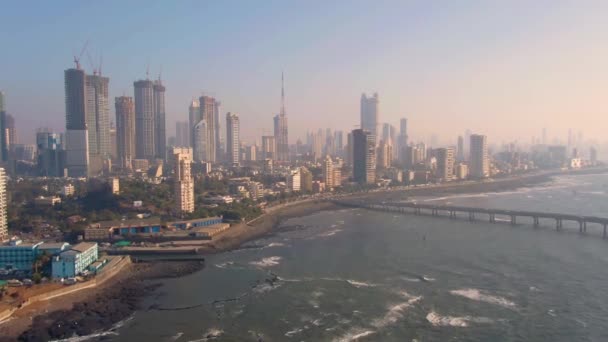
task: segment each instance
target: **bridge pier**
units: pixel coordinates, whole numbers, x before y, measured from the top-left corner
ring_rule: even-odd
[[[606,239],[607,237],[607,228],[608,224],[606,223],[604,223],[603,226],[603,239]]]
[[[517,217],[516,215],[511,215],[510,217],[511,225],[516,225],[516,221]]]
[[[583,232],[586,233],[587,231],[587,221],[585,220],[583,220]]]
[[[415,209],[415,213],[416,215],[420,215],[421,213],[421,209],[417,207]]]
[[[533,218],[534,222],[534,227],[539,227],[539,218],[538,216],[534,216]]]
[[[469,211],[469,219],[470,221],[474,221],[475,219],[475,215],[473,211]]]
[[[490,213],[489,216],[489,222],[491,223],[495,223],[495,215],[494,213]]]
[[[450,210],[449,213],[449,217],[452,218],[456,218],[456,212],[452,210]]]
[[[562,228],[562,219],[558,218],[555,218],[556,222],[556,230],[560,231],[559,230]]]

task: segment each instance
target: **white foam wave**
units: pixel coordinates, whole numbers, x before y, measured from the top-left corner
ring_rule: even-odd
[[[491,304],[497,305],[508,308],[515,308],[517,304],[503,297],[486,294],[483,293],[477,289],[467,288],[468,289],[452,290],[449,292],[453,295],[461,296],[472,300],[484,302]]]
[[[371,335],[377,333],[374,331],[370,330],[366,330],[359,328],[355,328],[348,332],[342,336],[333,339],[332,341],[335,342],[347,342],[356,341],[360,339]]]
[[[389,325],[396,323],[399,319],[403,318],[403,314],[405,310],[409,308],[414,304],[423,298],[420,296],[410,298],[405,302],[396,304],[389,307],[387,313],[382,318],[374,320],[372,323],[373,326],[379,329],[383,328]],[[405,291],[402,295],[410,296]]]
[[[359,281],[354,280],[350,279],[347,279],[346,282],[347,282],[351,285],[357,288],[368,287],[373,287],[377,286],[376,284]]]
[[[234,262],[232,261],[228,261],[223,263],[215,264],[214,266],[221,269],[225,269],[229,267],[234,265]]]
[[[179,332],[177,333],[168,340],[172,341],[176,341],[183,336],[184,333],[183,332]]]
[[[426,317],[427,321],[434,326],[440,326],[463,327],[468,327],[472,323],[488,324],[493,322],[491,319],[483,317],[461,316],[463,317],[451,316],[444,316],[440,315],[434,311],[431,311]]]
[[[106,331],[94,333],[89,335],[79,336],[75,336],[68,338],[59,340],[55,340],[52,342],[78,342],[89,341],[87,340],[102,338],[108,336],[119,336],[117,331],[134,318],[134,315],[132,315],[127,318],[114,324],[111,328]]]
[[[294,329],[285,333],[284,336],[289,337],[291,337],[295,335],[299,334],[305,330],[302,328],[297,328],[295,329]]]
[[[422,281],[418,278],[402,277],[400,278],[408,282],[419,282]]]
[[[278,247],[282,247],[287,246],[283,243],[279,242],[273,242],[264,247],[265,248]]]
[[[268,267],[277,266],[283,258],[279,256],[272,256],[270,257],[264,258],[258,261],[253,261],[249,264],[259,267]]]
[[[328,237],[333,236],[342,231],[342,229],[334,229],[329,231],[318,235],[318,237]]]
[[[220,329],[215,328],[211,328],[202,335],[205,336],[201,339],[187,341],[190,342],[204,342],[217,339],[223,335],[224,331]]]

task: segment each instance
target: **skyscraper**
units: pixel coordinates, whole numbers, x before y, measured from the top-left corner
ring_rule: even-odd
[[[436,150],[437,168],[437,177],[445,181],[452,181],[454,174],[454,162],[455,164],[454,155],[454,150],[451,146],[447,148],[440,148]]]
[[[135,127],[136,135],[136,158],[150,160],[154,159],[156,155],[155,140],[155,132],[156,128],[155,121],[155,114],[154,83],[149,80],[139,80],[134,82],[134,90],[135,112],[136,123]]]
[[[219,117],[219,101],[212,97],[208,96],[202,96],[199,98],[200,112],[200,120],[205,120],[207,129],[206,144],[206,161],[211,162],[216,162],[217,149],[216,124],[216,117]]]
[[[2,91],[0,91],[0,112],[1,112],[6,110],[5,93]]]
[[[240,128],[238,115],[228,112],[226,116],[226,124],[227,132],[226,136],[227,148],[227,159],[229,163],[233,166],[239,166],[240,158],[239,159],[240,151],[240,135],[239,130]]]
[[[189,137],[190,141],[189,145],[190,147],[194,147],[194,128],[198,122],[202,119],[201,116],[200,106],[198,100],[194,99],[193,99],[189,107]]]
[[[273,161],[276,157],[276,141],[274,136],[262,136],[262,160],[267,159],[273,159]]]
[[[166,138],[165,99],[165,87],[160,78],[154,82],[153,88],[154,114],[154,128],[155,158],[159,159],[166,160],[166,147],[167,143]]]
[[[207,122],[204,118],[203,120],[201,120],[195,125],[193,133],[194,133],[194,161],[199,162],[209,162],[208,155],[208,127]]]
[[[376,147],[375,136],[368,131],[363,129],[356,129],[352,131],[353,149],[353,175],[354,181],[363,184],[371,184],[376,182]]]
[[[343,131],[335,131],[334,134],[334,144],[335,154],[338,156],[343,157],[344,143],[343,135]]]
[[[38,154],[37,166],[38,168],[38,175],[46,177],[64,177],[65,157],[65,152],[63,148],[62,136],[58,133],[53,133],[46,130],[39,130],[36,134],[36,142]]]
[[[9,157],[9,142],[7,124],[7,119],[8,115],[5,111],[1,111],[0,114],[0,161],[4,162],[8,161]]]
[[[176,141],[175,143],[177,147],[189,147],[191,143],[189,124],[189,122],[185,121],[177,121],[176,124],[176,133],[175,138],[176,136]]]
[[[0,242],[4,242],[4,241],[8,240],[8,228],[7,207],[6,185],[7,181],[6,176],[4,168],[0,168]]]
[[[98,174],[102,169],[104,160],[110,157],[110,121],[108,92],[109,90],[109,78],[95,74],[93,75],[85,75],[86,83],[86,91],[85,95],[86,103],[86,125],[88,133],[89,151],[89,159],[90,167],[89,174]]]
[[[115,98],[116,126],[117,145],[118,163],[121,168],[130,170],[132,167],[132,162],[136,155],[136,128],[135,105],[132,97],[123,96]]]
[[[9,152],[11,148],[11,146],[12,146],[18,143],[16,126],[14,117],[10,114],[7,114],[6,117],[6,133],[5,131]]]
[[[470,173],[473,178],[484,178],[489,176],[489,162],[487,146],[487,137],[484,135],[472,134],[470,138]]]
[[[178,214],[191,213],[194,211],[194,182],[191,176],[192,150],[191,148],[173,148],[174,166],[174,179],[176,206],[176,211]]]
[[[87,121],[86,80],[86,76],[84,70],[79,68],[65,70],[64,76],[65,86],[66,122],[65,144],[66,152],[66,166],[68,170],[68,176],[73,177],[85,177],[89,176],[89,146],[87,126]]]
[[[328,154],[324,159],[322,168],[323,174],[323,178],[325,185],[326,189],[330,189],[334,187],[334,167],[333,162],[330,156]]]
[[[464,161],[465,159],[464,154],[465,156],[464,145],[464,139],[462,136],[458,136],[457,145],[457,157],[456,159],[460,162]]]
[[[361,129],[366,130],[376,138],[374,139],[378,139],[378,133],[379,111],[378,109],[379,105],[379,101],[378,94],[374,93],[372,97],[367,97],[364,92],[361,96],[360,108],[361,120]]]
[[[274,117],[274,134],[276,142],[277,155],[276,159],[280,161],[289,161],[289,153],[288,130],[288,120],[286,115],[285,104],[284,78],[282,73],[281,84],[281,106],[280,113]]]

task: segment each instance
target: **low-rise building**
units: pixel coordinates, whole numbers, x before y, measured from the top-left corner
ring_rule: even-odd
[[[203,227],[193,228],[190,234],[191,236],[198,237],[206,239],[211,239],[216,235],[223,231],[227,230],[230,226],[229,224],[224,223],[220,223],[205,227]]]
[[[107,240],[122,237],[135,235],[142,236],[149,236],[161,234],[161,224],[159,219],[151,219],[147,220],[141,219],[134,219],[132,220],[104,221],[91,224],[89,227],[85,228],[85,240],[92,241]]]
[[[61,190],[61,194],[64,196],[73,196],[75,192],[75,188],[72,184],[68,184],[64,186],[63,186]]]
[[[179,229],[183,230],[202,227],[206,227],[222,223],[224,219],[220,216],[215,216],[217,217],[212,217],[202,218],[190,220],[170,222],[167,225],[168,228]]]
[[[119,194],[120,192],[120,182],[119,178],[115,177],[114,177],[110,179],[110,184],[112,189],[112,193],[115,194]]]
[[[61,198],[56,196],[49,196],[47,197],[41,196],[34,199],[34,201],[35,205],[40,206],[53,206],[57,204],[61,203]]]
[[[36,243],[22,243],[21,240],[13,240],[7,245],[0,246],[0,267],[9,270],[31,271],[34,262],[38,254],[37,247],[42,244],[42,242]]]
[[[70,249],[59,254],[52,259],[52,274],[53,278],[67,278],[74,277],[80,274],[98,259],[98,247],[97,243],[83,242],[71,247]]]

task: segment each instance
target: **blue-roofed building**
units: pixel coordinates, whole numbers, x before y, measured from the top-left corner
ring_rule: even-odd
[[[34,262],[38,254],[37,247],[42,244],[42,242],[34,243],[22,243],[21,240],[14,240],[9,244],[0,246],[0,267],[9,270],[31,271]]]
[[[98,247],[97,243],[92,243],[84,242],[76,245],[54,257],[52,261],[52,278],[67,278],[74,277],[80,274],[98,259]]]
[[[182,221],[176,221],[167,224],[169,228],[185,230],[195,228],[206,227],[222,223],[224,218],[221,216],[217,216],[215,217],[211,217]]]

